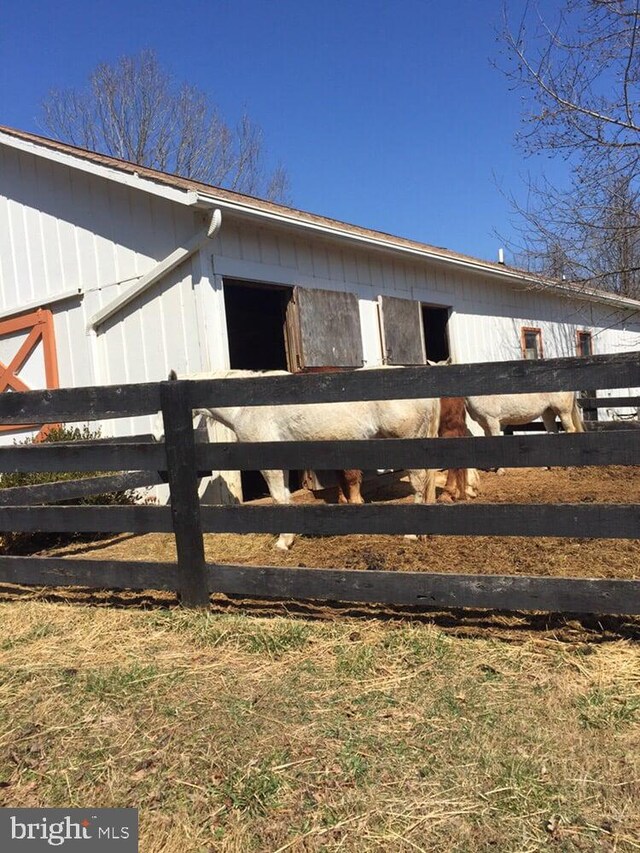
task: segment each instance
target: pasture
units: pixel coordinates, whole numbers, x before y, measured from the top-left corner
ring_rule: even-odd
[[[8,805],[126,805],[140,808],[142,851],[438,851],[632,851],[640,848],[640,619],[588,619],[544,615],[404,612],[353,605],[337,610],[319,604],[234,601],[217,596],[209,613],[183,611],[173,594],[5,588],[0,613],[2,627],[0,712],[4,734],[0,756],[0,803]],[[274,549],[274,535],[205,535],[207,560],[405,570],[534,573],[550,575],[638,577],[639,541],[437,536],[425,542],[407,542],[396,536],[299,537],[290,553]],[[637,501],[640,468],[510,470],[505,477],[482,475],[482,501]],[[174,539],[171,535],[151,534],[80,543],[48,553],[65,556],[137,559],[174,559]],[[411,501],[408,483],[383,481],[367,498]],[[312,503],[314,496],[300,492],[294,500]]]

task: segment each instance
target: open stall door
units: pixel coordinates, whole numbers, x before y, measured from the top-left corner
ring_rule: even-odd
[[[381,295],[378,302],[384,363],[391,365],[417,365],[426,363],[426,355],[421,302]]]
[[[361,367],[363,363],[363,351],[358,300],[356,294],[315,289],[309,289],[296,286],[287,307],[287,343],[291,368],[295,371],[334,368],[352,368]]]
[[[350,293],[304,288],[296,286],[287,307],[286,331],[289,362],[293,371],[318,372],[335,369],[358,368],[363,366],[363,351],[358,298]],[[315,490],[334,486],[338,483],[333,471],[312,472],[308,470],[303,473],[302,484],[307,488]]]

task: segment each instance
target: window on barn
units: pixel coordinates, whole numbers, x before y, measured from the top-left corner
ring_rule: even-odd
[[[587,331],[579,331],[577,334],[577,354],[580,356],[589,356],[593,354],[593,345],[591,332]]]
[[[291,295],[291,288],[277,287],[255,282],[248,282],[225,279],[224,284],[225,311],[229,349],[229,366],[234,369],[264,370],[289,369],[284,330],[286,307]]]
[[[450,307],[438,307],[422,305],[422,314],[423,327],[426,349],[426,355],[429,360],[435,362],[446,361],[450,356],[448,325],[451,311]]]
[[[521,342],[523,357],[526,359],[541,359],[543,355],[541,330],[538,328],[528,328],[524,327],[521,332]]]

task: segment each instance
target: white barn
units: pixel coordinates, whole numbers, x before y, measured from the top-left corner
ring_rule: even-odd
[[[187,373],[238,367],[304,369],[418,362],[450,355],[457,363],[628,351],[640,348],[640,302],[603,292],[582,292],[564,283],[542,283],[520,270],[370,230],[151,170],[24,132],[0,128],[0,391],[164,380],[170,368]],[[103,434],[148,433],[148,418],[104,423]]]

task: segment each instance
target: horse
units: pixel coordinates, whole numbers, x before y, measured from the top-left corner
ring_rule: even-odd
[[[443,485],[443,490],[439,498],[439,502],[450,502],[456,500],[465,500],[470,497],[475,498],[478,493],[479,479],[477,470],[473,468],[467,469],[448,469],[446,480]],[[440,418],[438,434],[439,438],[465,437],[470,434],[466,421],[466,410],[463,398],[440,398]],[[339,485],[338,490],[338,499],[340,503],[364,503],[360,490],[362,479],[362,471],[355,469],[338,472]]]
[[[442,438],[453,438],[466,437],[469,433],[466,421],[466,408],[464,398],[458,397],[440,398],[441,412],[438,436]],[[470,497],[477,497],[477,472],[473,469],[458,468],[447,470],[447,478],[440,499],[443,503],[458,499],[463,501]]]
[[[584,432],[585,428],[577,400],[577,392],[542,392],[515,394],[501,394],[465,397],[465,403],[470,417],[481,426],[486,436],[499,436],[503,427],[527,424],[538,417],[542,418],[545,428],[550,433],[558,433],[556,415],[559,416],[564,431],[568,433]],[[504,473],[504,469],[498,469],[498,473]]]
[[[470,417],[480,425],[487,436],[499,435],[503,426],[513,426],[526,424],[541,416],[547,432],[557,433],[556,415],[559,416],[563,428],[567,433],[585,432],[584,425],[578,404],[576,392],[535,392],[537,393],[501,394],[465,397],[465,403]]]
[[[381,438],[437,438],[440,410],[439,398],[423,399],[277,405],[198,408],[196,412],[231,429],[241,442],[318,440],[351,440]],[[435,503],[435,469],[413,469],[408,472],[416,503]],[[261,470],[270,494],[275,503],[286,505],[291,502],[287,472],[276,470]],[[289,374],[285,371],[257,371],[233,369],[222,371],[184,375],[178,378],[191,380],[263,377]],[[280,533],[275,546],[281,550],[290,550],[296,534]],[[174,370],[169,373],[169,380],[178,379]],[[163,434],[158,427],[155,432],[158,439]]]

